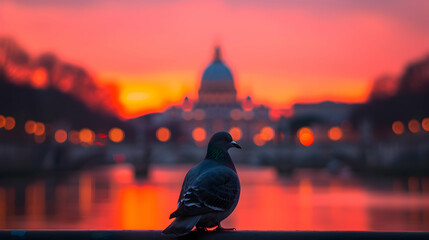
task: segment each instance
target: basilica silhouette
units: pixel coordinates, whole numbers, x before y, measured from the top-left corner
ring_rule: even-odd
[[[214,55],[213,59],[203,72],[198,93],[198,99],[193,100],[185,97],[182,106],[175,106],[171,107],[157,117],[158,127],[165,126],[170,126],[177,135],[181,135],[181,139],[205,143],[212,134],[218,131],[228,131],[240,141],[245,142],[252,143],[254,138],[264,127],[268,127],[272,128],[273,124],[269,117],[269,109],[262,105],[257,105],[253,103],[250,95],[244,99],[238,99],[233,74],[223,60],[220,47],[218,45],[214,50]]]

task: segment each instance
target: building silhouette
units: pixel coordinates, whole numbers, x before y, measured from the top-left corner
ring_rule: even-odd
[[[173,106],[155,117],[153,123],[156,123],[156,127],[170,127],[172,131],[172,136],[183,141],[194,141],[198,143],[205,144],[213,133],[220,131],[229,131],[237,139],[244,143],[252,143],[256,135],[265,127],[273,128],[273,123],[269,117],[269,110],[266,106],[254,104],[250,96],[243,99],[238,99],[233,74],[222,58],[220,46],[214,48],[214,54],[213,59],[203,72],[198,93],[198,99],[193,100],[185,97],[181,106]]]

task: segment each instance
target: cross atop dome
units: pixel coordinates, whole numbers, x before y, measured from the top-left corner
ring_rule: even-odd
[[[221,57],[220,46],[216,46],[215,48],[214,61],[221,61]]]

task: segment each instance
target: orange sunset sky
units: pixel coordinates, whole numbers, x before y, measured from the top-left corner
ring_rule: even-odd
[[[185,96],[195,99],[203,70],[212,59],[214,45],[221,45],[223,58],[234,74],[239,98],[251,95],[256,103],[266,104],[273,108],[287,108],[296,102],[311,102],[325,100],[352,102],[364,102],[373,80],[383,74],[399,75],[407,64],[429,54],[429,1],[409,0],[362,1],[326,0],[316,1],[300,0],[280,1],[274,0],[258,1],[254,0],[218,1],[171,0],[162,1],[136,0],[115,1],[111,0],[18,0],[0,0],[0,36],[11,36],[33,55],[48,51],[53,52],[63,60],[84,66],[97,78],[100,85],[115,83],[120,87],[119,101],[125,106],[118,112],[122,116],[128,118],[153,111],[159,111],[174,103],[180,103]]]

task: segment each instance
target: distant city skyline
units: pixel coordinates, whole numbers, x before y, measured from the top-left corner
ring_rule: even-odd
[[[172,104],[180,104],[185,96],[196,99],[202,72],[212,57],[212,50],[215,45],[221,45],[225,59],[234,73],[238,97],[243,98],[252,94],[255,103],[265,104],[274,109],[287,108],[296,102],[314,102],[328,100],[347,102],[360,102],[365,101],[374,80],[384,74],[399,75],[407,64],[420,59],[429,53],[429,15],[429,3],[425,1],[367,1],[346,3],[335,0],[321,2],[315,1],[268,1],[263,3],[238,1],[233,3],[218,1],[201,2],[172,0],[166,3],[130,1],[94,1],[71,3],[64,1],[24,1],[18,2],[3,0],[0,4],[0,22],[5,23],[0,30],[0,36],[11,36],[34,56],[47,51],[55,53],[63,60],[81,65],[90,70],[100,85],[113,83],[118,85],[120,102],[125,106],[117,111],[122,117],[129,118],[155,111],[162,111]]]

